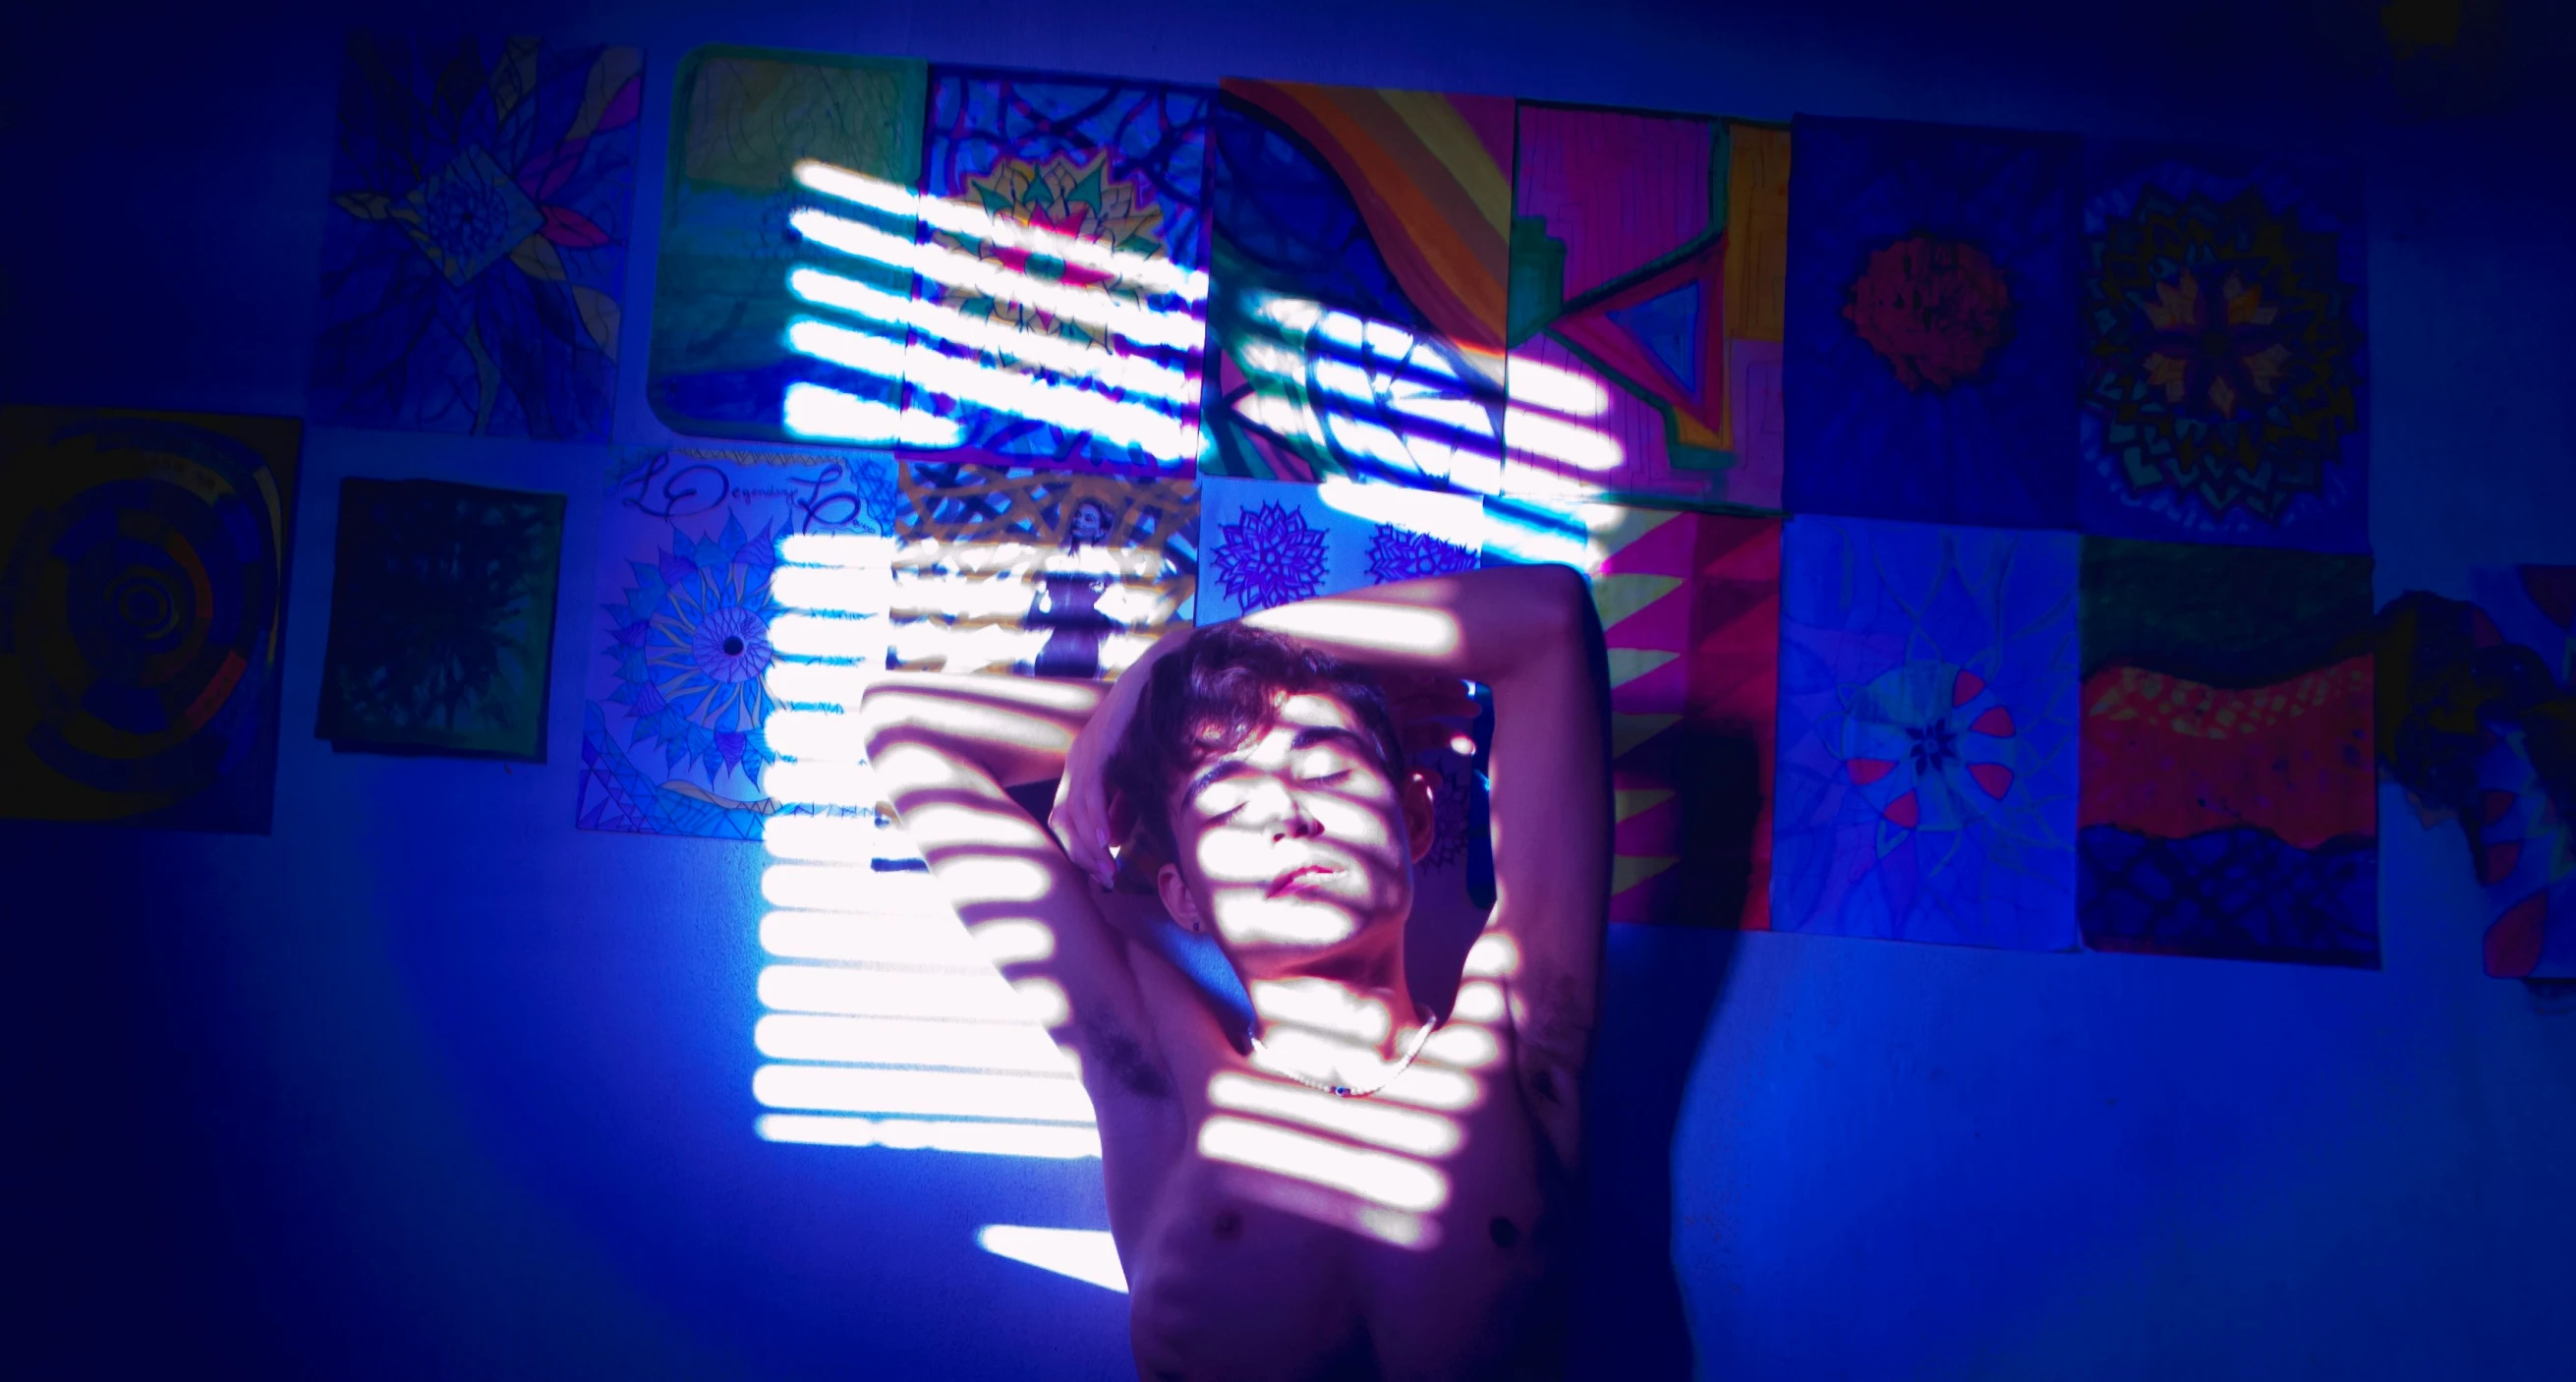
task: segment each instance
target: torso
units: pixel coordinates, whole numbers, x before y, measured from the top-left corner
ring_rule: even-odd
[[[1164,1165],[1121,1165],[1118,1179],[1139,1189],[1119,1244],[1131,1286],[1131,1332],[1141,1374],[1148,1379],[1514,1377],[1553,1374],[1573,1209],[1566,1187],[1574,1108],[1543,1080],[1533,1095],[1497,988],[1470,980],[1451,1019],[1426,1042],[1416,1063],[1374,1096],[1343,1101],[1358,1116],[1397,1119],[1403,1137],[1457,1138],[1446,1155],[1398,1152],[1356,1137],[1335,1137],[1287,1116],[1250,1114],[1210,1098],[1215,1081],[1262,1099],[1333,1101],[1256,1068],[1231,1048],[1190,982],[1167,965],[1139,954],[1132,962],[1151,1008],[1181,1114],[1179,1139],[1110,1138],[1126,1146],[1161,1145]],[[1248,1129],[1259,1146],[1306,1134],[1363,1159],[1361,1174],[1384,1173],[1383,1200],[1423,1205],[1426,1169],[1437,1179],[1439,1204],[1414,1213],[1227,1156]],[[1317,1152],[1310,1142],[1296,1160],[1309,1165]]]

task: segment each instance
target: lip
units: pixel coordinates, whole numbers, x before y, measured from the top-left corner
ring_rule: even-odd
[[[1268,889],[1267,896],[1277,898],[1308,889],[1315,883],[1336,874],[1338,870],[1320,863],[1311,863],[1295,867],[1280,875]]]

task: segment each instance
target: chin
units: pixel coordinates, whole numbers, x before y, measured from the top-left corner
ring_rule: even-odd
[[[1231,948],[1241,952],[1283,956],[1326,954],[1345,947],[1367,933],[1402,924],[1403,913],[1371,920],[1349,904],[1327,897],[1288,897],[1248,903],[1220,920],[1219,930]]]

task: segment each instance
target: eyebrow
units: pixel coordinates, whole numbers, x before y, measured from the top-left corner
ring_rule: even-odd
[[[1360,735],[1352,729],[1330,725],[1301,727],[1292,738],[1290,752],[1297,752],[1329,742],[1341,741],[1355,748],[1364,748]],[[1184,802],[1193,799],[1203,790],[1226,778],[1254,770],[1241,758],[1227,758],[1211,765],[1192,779],[1181,795]]]

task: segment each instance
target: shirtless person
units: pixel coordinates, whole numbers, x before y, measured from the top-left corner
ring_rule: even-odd
[[[1523,1377],[1559,1371],[1582,1070],[1593,1023],[1607,884],[1609,809],[1597,627],[1583,580],[1567,568],[1529,565],[1419,580],[1271,609],[1231,624],[1168,636],[1113,685],[934,675],[889,675],[866,698],[869,749],[880,781],[942,890],[1019,989],[1050,1008],[1096,1109],[1112,1230],[1131,1285],[1131,1343],[1145,1379]],[[1408,764],[1383,685],[1484,682],[1496,705],[1489,771],[1497,899],[1455,987],[1405,964],[1415,867],[1434,841],[1433,782]],[[1186,972],[1193,943],[1221,953],[1251,1011]],[[1045,829],[1003,789],[1061,777]],[[1153,909],[1115,890],[1122,858],[1130,878],[1150,856]],[[1113,816],[1136,840],[1113,856]]]

